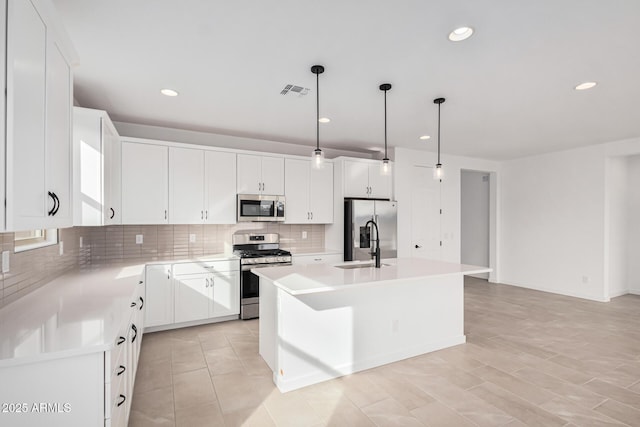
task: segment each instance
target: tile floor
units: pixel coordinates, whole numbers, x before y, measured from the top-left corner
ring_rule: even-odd
[[[258,321],[236,321],[163,332],[145,334],[136,382],[129,426],[419,426],[640,426],[640,296],[627,295],[613,299],[610,303],[599,303],[491,283],[471,278],[465,284],[465,320],[466,344],[395,363],[284,394],[278,392],[271,380],[271,373],[258,354]]]

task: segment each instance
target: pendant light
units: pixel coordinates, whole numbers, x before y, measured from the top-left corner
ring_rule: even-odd
[[[438,105],[438,132],[437,155],[437,162],[434,169],[433,174],[433,178],[437,180],[442,180],[444,176],[444,171],[443,173],[442,165],[440,159],[440,112],[441,104],[445,102],[445,98],[436,98],[433,102]]]
[[[317,169],[322,169],[324,165],[324,155],[323,151],[319,148],[319,129],[320,125],[319,104],[319,75],[324,72],[324,66],[320,65],[315,65],[311,67],[311,72],[316,75],[316,94],[317,100],[316,105],[317,115],[316,119],[317,131],[316,137],[317,141],[316,149],[312,152],[312,168]]]
[[[387,91],[391,89],[392,85],[388,83],[379,85],[380,90],[384,91],[384,157],[382,161],[380,173],[383,175],[390,175],[391,171],[391,167],[387,153]]]

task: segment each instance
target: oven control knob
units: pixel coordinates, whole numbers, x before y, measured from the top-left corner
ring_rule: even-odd
[[[277,258],[275,257],[270,257],[269,259],[268,257],[268,262],[271,263],[275,263],[277,262]]]
[[[248,264],[255,264],[255,261],[257,260],[249,258],[245,260],[245,263]]]

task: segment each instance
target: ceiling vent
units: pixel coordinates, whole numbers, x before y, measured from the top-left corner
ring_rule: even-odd
[[[282,95],[293,94],[291,95],[296,94],[300,97],[305,95],[309,92],[309,88],[306,88],[299,86],[291,84],[287,84],[280,93]]]

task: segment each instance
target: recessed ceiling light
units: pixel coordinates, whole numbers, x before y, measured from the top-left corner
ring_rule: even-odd
[[[596,86],[598,84],[595,82],[585,82],[580,84],[575,87],[575,90],[585,90],[590,89]]]
[[[318,119],[318,121],[321,123],[329,123],[331,120],[330,119],[326,117],[323,117]]]
[[[418,138],[421,140],[429,140],[431,137],[428,135],[423,135]]]
[[[178,92],[174,90],[170,89],[161,89],[161,91],[160,91],[163,95],[173,97],[178,96]]]
[[[459,27],[452,31],[448,36],[449,40],[454,41],[461,41],[471,37],[474,31],[471,27]]]

